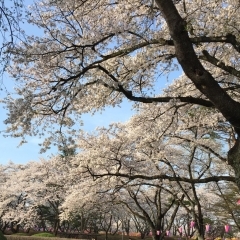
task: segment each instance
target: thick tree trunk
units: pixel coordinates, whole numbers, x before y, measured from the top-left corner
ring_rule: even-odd
[[[11,222],[11,223],[10,227],[12,232],[14,233],[18,233],[19,231],[19,227],[20,227],[17,223]]]
[[[156,230],[154,229],[152,229],[152,239],[155,240],[160,240],[164,239],[164,235],[166,234],[163,233],[157,234]]]
[[[140,234],[140,238],[143,239],[144,239],[146,235],[144,231],[143,233],[141,230]]]
[[[1,228],[2,233],[6,233],[5,232],[8,226],[8,222],[5,221],[2,225]]]
[[[170,34],[173,40],[177,59],[187,77],[193,82],[197,89],[203,93],[214,105],[222,114],[226,119],[234,128],[237,135],[240,136],[240,103],[231,98],[227,93],[218,83],[213,77],[203,66],[199,60],[194,50],[193,45],[189,37],[185,21],[180,15],[177,10],[172,0],[167,1],[165,0],[155,0],[168,26]],[[235,172],[236,184],[240,190],[240,148],[239,137],[238,138],[233,148],[229,151],[228,156],[228,162],[233,168]]]

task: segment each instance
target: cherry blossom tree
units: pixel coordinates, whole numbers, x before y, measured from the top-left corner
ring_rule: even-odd
[[[238,198],[239,200],[239,195],[237,187],[234,184],[230,183],[210,183],[207,189],[213,196],[212,198],[216,200],[209,204],[209,208],[210,208],[211,208],[212,212],[208,208],[209,216],[210,214],[214,216],[213,220],[220,222],[223,224],[234,222],[234,227],[231,231],[237,230],[238,232],[240,227],[239,218],[239,205],[237,204]]]
[[[33,228],[35,227],[46,230],[51,228],[55,230],[55,234],[61,228],[60,219],[61,208],[60,207],[65,198],[66,189],[68,189],[69,185],[66,181],[66,176],[68,172],[69,166],[60,156],[57,156],[48,161],[35,162],[31,162],[25,165],[17,165],[13,164],[7,168],[8,180],[3,185],[4,192],[6,192],[5,200],[0,202],[0,203],[4,213],[2,219],[18,227],[27,228]]]
[[[17,46],[9,48],[8,52],[14,55],[9,71],[16,80],[17,85],[16,92],[20,97],[8,96],[4,101],[9,111],[9,115],[5,122],[9,126],[8,131],[12,136],[24,138],[26,134],[43,136],[45,131],[49,130],[54,134],[43,143],[46,149],[53,140],[59,141],[55,134],[63,131],[65,127],[71,127],[79,123],[79,119],[83,113],[96,111],[110,105],[115,107],[125,98],[136,103],[152,104],[158,102],[176,101],[186,105],[209,109],[209,120],[213,111],[222,114],[223,124],[228,124],[232,127],[234,140],[228,150],[227,163],[233,167],[237,183],[240,189],[240,178],[239,161],[240,141],[238,136],[240,132],[239,89],[239,48],[240,44],[239,35],[239,0],[197,1],[184,0],[178,1],[147,1],[143,0],[114,2],[105,0],[97,1],[59,1],[39,0],[30,9],[29,23],[41,28],[46,33],[43,37],[31,36]],[[169,74],[178,68],[183,68],[182,81],[175,81],[171,91],[163,93],[159,88],[160,76],[167,78]],[[61,126],[54,130],[55,123]],[[178,110],[182,106],[178,103]],[[36,127],[41,125],[41,130]]]
[[[168,191],[161,187],[161,185],[156,187],[148,187],[143,184],[139,185],[135,184],[137,186],[134,188],[128,186],[126,190],[133,201],[124,202],[124,203],[132,214],[142,220],[147,222],[151,230],[154,239],[162,239],[166,235],[166,231],[171,228],[174,219],[176,215],[180,204],[176,196],[172,197],[171,196]],[[179,199],[183,200],[183,196]]]
[[[63,219],[68,219],[75,214],[77,214],[83,211],[90,213],[92,212],[100,216],[99,229],[106,231],[106,239],[110,230],[114,231],[113,222],[115,222],[115,228],[119,229],[119,221],[122,225],[122,231],[125,228],[126,216],[129,216],[127,219],[130,220],[130,216],[134,216],[148,223],[148,232],[151,228],[154,238],[158,239],[163,237],[167,228],[170,228],[180,204],[170,193],[159,187],[160,185],[149,187],[149,185],[137,180],[131,183],[124,183],[120,180],[111,177],[104,178],[100,178],[94,181],[90,178],[85,179],[79,172],[77,177],[81,176],[81,182],[77,184],[73,188],[68,190],[68,196],[62,206],[63,211],[62,215]],[[130,225],[128,223],[127,227],[129,232]],[[167,219],[169,220],[167,225],[165,224]],[[161,232],[161,234],[157,234],[157,232]]]
[[[108,240],[108,235],[109,233],[114,234],[121,229],[119,229],[120,225],[120,216],[118,213],[118,209],[116,206],[106,210],[106,208],[99,207],[101,208],[99,209],[100,215],[100,230],[106,231],[105,232],[105,239]],[[110,204],[109,204],[110,206],[112,205]]]
[[[3,217],[5,213],[6,209],[5,204],[3,206],[3,202],[8,198],[7,187],[6,189],[5,185],[9,177],[9,173],[8,175],[6,171],[7,167],[6,166],[0,165],[0,187],[1,191],[0,202],[0,210],[1,208],[0,215],[0,229],[4,234],[4,232],[8,226],[8,224],[9,222],[4,220]]]
[[[28,218],[28,213],[29,209],[28,204],[29,203],[26,192],[19,187],[20,186],[16,180],[15,176],[21,171],[26,168],[25,166],[17,164],[10,162],[6,167],[5,165],[3,176],[5,176],[5,181],[1,185],[1,194],[2,192],[0,204],[1,208],[1,218],[4,223],[5,221],[5,230],[7,226],[13,232],[18,232],[21,224],[22,226],[26,224],[26,218]]]
[[[174,218],[179,206],[192,215],[198,224],[202,224],[201,199],[205,198],[199,190],[198,184],[223,181],[234,181],[234,176],[232,168],[226,165],[226,153],[224,147],[227,141],[232,141],[229,137],[232,133],[232,128],[228,125],[223,124],[221,115],[215,111],[204,109],[200,110],[194,106],[183,105],[179,109],[179,103],[171,102],[165,104],[143,105],[139,106],[140,112],[124,124],[113,124],[108,128],[102,128],[96,133],[91,134],[82,132],[77,145],[80,150],[77,154],[64,157],[57,156],[48,161],[43,160],[39,163],[31,163],[23,167],[16,167],[8,183],[13,192],[23,193],[27,194],[29,204],[27,214],[31,216],[31,223],[42,227],[53,224],[42,214],[38,210],[44,207],[53,207],[52,211],[59,225],[55,227],[55,231],[64,220],[70,222],[80,216],[83,222],[81,231],[86,227],[94,231],[101,229],[100,217],[119,208],[119,215],[126,215],[126,208],[134,215],[147,221],[156,239],[163,237],[165,231],[173,226]],[[189,209],[183,200],[187,200],[195,208]],[[211,111],[212,121],[208,119],[209,111]],[[102,218],[110,223],[109,218]],[[21,220],[26,219],[21,214]],[[157,231],[162,231],[158,236]]]
[[[140,218],[135,215],[134,214],[132,218],[136,228],[136,231],[140,233],[141,237],[141,239],[143,239],[150,233],[150,229],[149,225],[146,220],[144,220]]]
[[[180,111],[173,116],[168,114],[177,110],[175,104],[166,104],[165,107],[156,105],[148,108],[144,107],[142,112],[130,119],[129,123],[123,124],[113,124],[108,128],[102,128],[95,134],[81,132],[78,145],[81,150],[79,154],[73,159],[75,165],[86,170],[95,178],[107,176],[114,176],[126,178],[133,180],[139,178],[147,180],[162,179],[166,179],[170,181],[184,181],[190,183],[206,183],[212,181],[233,181],[233,173],[231,167],[226,167],[226,152],[224,151],[225,139],[219,139],[215,134],[221,126],[216,119],[220,117],[218,113],[211,115],[216,121],[209,122],[208,117],[208,110],[200,112],[195,107],[191,108],[182,106]],[[231,128],[224,126],[219,134],[231,133]],[[191,174],[188,179],[185,175],[192,163]],[[175,174],[176,169],[179,171]]]
[[[150,196],[150,186],[155,186],[159,192],[163,191],[165,195],[170,194],[179,203],[184,210],[196,224],[195,226],[200,238],[204,238],[204,214],[202,210],[203,196],[199,186],[209,182],[234,181],[234,176],[232,168],[226,165],[226,153],[224,147],[233,131],[230,126],[221,123],[221,115],[217,112],[212,112],[212,121],[208,120],[209,110],[200,110],[194,106],[190,108],[186,105],[180,108],[174,103],[167,103],[163,106],[158,104],[151,106],[143,105],[139,113],[124,124],[113,124],[108,128],[102,128],[96,133],[82,133],[79,139],[78,147],[82,150],[72,159],[72,165],[77,167],[72,169],[72,173],[85,179],[87,172],[93,178],[95,186],[102,189],[103,183],[107,183],[107,190],[101,190],[105,193],[110,191],[121,200],[121,193],[125,190],[121,203],[126,205],[132,213],[147,220],[156,239],[163,236],[166,230],[172,226],[171,220],[166,226],[164,219],[166,214],[160,211],[154,222],[151,217],[147,218],[147,206],[141,206],[142,202],[146,202]],[[134,203],[126,199],[127,194],[131,197]],[[183,225],[188,227],[187,232],[189,232],[189,224],[184,221]],[[157,231],[161,231],[162,236],[156,235]],[[144,195],[142,189],[147,188]],[[141,201],[137,199],[143,194]],[[163,180],[163,186],[158,182]],[[102,185],[97,185],[98,180]],[[86,195],[87,199],[93,198]],[[172,111],[176,114],[168,114]],[[162,203],[167,200],[161,199]],[[157,210],[151,212],[157,213]],[[180,200],[183,195],[184,199]],[[162,209],[159,205],[158,209]]]

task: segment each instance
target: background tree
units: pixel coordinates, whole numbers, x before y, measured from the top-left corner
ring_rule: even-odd
[[[2,176],[5,180],[1,184],[1,199],[0,203],[1,213],[1,219],[4,224],[2,231],[6,230],[6,228],[10,228],[13,233],[17,233],[21,227],[28,226],[29,221],[35,219],[33,214],[30,218],[29,213],[31,210],[31,204],[28,195],[23,186],[23,183],[20,183],[17,177],[23,171],[27,168],[27,166],[16,164],[11,162],[3,169]]]
[[[205,230],[204,225],[204,213],[202,209],[203,199],[200,184],[211,182],[228,181],[233,181],[233,177],[229,177],[233,174],[231,167],[226,168],[224,146],[226,141],[225,137],[220,138],[220,136],[227,136],[232,131],[226,126],[221,128],[222,132],[214,129],[221,124],[217,121],[208,122],[208,113],[203,109],[200,111],[194,107],[182,106],[180,110],[174,116],[165,114],[164,112],[175,111],[177,105],[165,104],[165,106],[143,107],[143,109],[126,124],[113,124],[108,128],[99,129],[98,134],[82,134],[78,145],[81,150],[72,160],[78,169],[73,170],[81,173],[89,173],[96,182],[111,182],[111,189],[120,188],[126,189],[128,193],[135,202],[135,206],[142,206],[138,201],[138,197],[142,192],[140,189],[145,186],[157,186],[165,192],[172,193],[173,197],[177,196],[177,200],[188,214],[188,222],[181,220],[181,225],[186,228],[186,233],[190,234],[189,221],[194,219],[199,237],[204,238],[204,234]],[[155,218],[154,224],[148,219],[148,223],[152,229],[153,234],[160,229],[163,234],[166,229],[164,219],[165,214],[160,210],[160,206],[151,212],[159,212],[159,216]],[[150,188],[146,187],[145,201],[146,203]],[[147,221],[146,217],[147,213],[143,213],[142,218]],[[158,183],[161,179],[163,182],[163,187]],[[184,201],[181,198],[178,194],[185,196]],[[129,204],[131,201],[123,201],[124,204]],[[140,211],[147,208],[147,206],[140,208]],[[159,217],[159,223],[155,220]],[[137,214],[135,209],[133,214]]]
[[[16,170],[9,179],[8,183],[13,193],[23,196],[23,203],[28,207],[25,207],[26,211],[23,211],[23,207],[21,207],[21,211],[17,208],[15,214],[18,220],[18,225],[22,225],[24,222],[27,227],[42,229],[54,228],[56,234],[59,229],[61,229],[60,221],[61,205],[65,198],[66,189],[68,189],[68,185],[66,181],[66,176],[69,165],[61,163],[61,158],[58,156],[49,161],[31,162],[22,167],[16,166]],[[13,211],[10,209],[8,217],[13,215]],[[21,212],[21,216],[19,212]]]
[[[118,214],[115,214],[118,212],[114,209],[116,208],[115,206],[113,207],[109,209],[108,208],[106,212],[101,211],[103,210],[101,208],[100,211],[100,230],[103,230],[105,233],[105,239],[108,240],[108,234],[117,233],[115,232],[119,231],[119,226],[120,218]],[[104,210],[106,210],[105,207]]]
[[[228,183],[213,183],[210,185],[208,190],[212,192],[213,196],[215,195],[216,200],[209,207],[211,206],[213,213],[215,217],[215,222],[216,220],[220,223],[225,224],[229,224],[234,223],[234,228],[231,229],[232,232],[239,231],[239,215],[240,211],[239,204],[238,206],[237,202],[239,199],[239,195],[238,190],[234,184]]]
[[[133,218],[132,218],[135,225],[136,231],[140,233],[141,239],[144,239],[150,232],[150,227],[147,221],[140,218],[135,215],[133,215]]]

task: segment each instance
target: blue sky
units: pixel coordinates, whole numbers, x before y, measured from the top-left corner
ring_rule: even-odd
[[[39,154],[40,148],[38,144],[42,141],[36,137],[28,138],[27,139],[29,142],[19,147],[17,147],[21,139],[8,137],[3,137],[2,132],[0,135],[0,150],[1,154],[0,157],[0,164],[7,164],[10,160],[15,163],[25,163],[29,161],[37,161],[41,158],[49,158],[53,154],[59,153],[56,147],[52,147],[50,150],[43,154]],[[126,121],[130,118],[133,113],[132,109],[131,104],[126,101],[124,101],[120,108],[118,107],[113,108],[109,108],[101,113],[97,113],[94,115],[89,114],[85,114],[82,118],[84,124],[83,129],[86,131],[93,131],[99,126],[107,126],[113,122],[121,122]],[[6,127],[3,123],[4,119],[6,119],[6,113],[0,104],[0,109],[1,113],[0,118],[0,132],[5,131]],[[0,98],[3,97],[1,93]]]
[[[53,147],[44,154],[39,154],[40,148],[39,144],[42,140],[38,139],[37,137],[27,138],[27,143],[19,147],[18,146],[20,139],[16,138],[7,137],[3,137],[3,133],[7,126],[3,122],[7,117],[6,112],[0,104],[0,109],[1,113],[0,118],[0,153],[1,151],[0,160],[0,164],[7,164],[10,160],[15,163],[19,163],[23,164],[32,161],[37,161],[41,158],[49,159],[52,154],[57,154],[58,152],[57,148]],[[86,131],[94,131],[97,127],[102,126],[107,127],[110,123],[115,122],[125,122],[134,114],[134,110],[132,108],[132,104],[126,100],[124,100],[120,107],[108,108],[104,111],[95,113],[94,115],[88,114],[83,115],[82,118],[84,125],[82,129]],[[169,79],[167,81],[164,77],[159,85],[159,90],[165,87],[167,83],[171,82],[173,78],[179,75],[179,72],[175,72],[171,74]],[[9,88],[13,87],[12,82],[14,81],[9,78],[5,77],[3,81],[5,85]],[[0,98],[4,97],[4,92],[0,92]]]
[[[0,164],[6,164],[10,161],[23,164],[29,161],[37,161],[41,158],[49,158],[53,154],[57,154],[58,152],[57,148],[52,148],[47,152],[43,154],[39,154],[40,148],[38,144],[42,141],[35,137],[31,138],[27,138],[28,143],[25,144],[20,147],[17,147],[21,139],[6,137],[8,138],[3,137],[3,133],[6,127],[3,122],[6,118],[6,111],[4,110],[2,105],[0,105],[0,109],[1,113],[0,118],[0,142],[1,140],[0,149],[1,154],[0,157]],[[93,131],[99,126],[107,126],[113,122],[121,122],[126,121],[135,113],[132,109],[132,104],[125,100],[121,106],[121,108],[117,107],[113,108],[108,108],[101,113],[97,113],[93,116],[89,114],[85,115],[82,117],[84,124],[83,130],[88,131]],[[159,86],[159,93],[161,88],[165,87],[167,82],[168,83],[172,81],[170,80],[179,75],[179,71],[171,74],[169,79],[167,80],[163,78]],[[14,86],[13,81],[9,77],[5,75],[3,82],[9,91],[12,92],[11,90]],[[28,25],[24,24],[25,31],[39,35],[42,33],[37,30],[33,28]],[[0,91],[0,99],[4,97],[4,91]],[[26,0],[25,3],[30,4],[34,1],[32,0]]]
[[[10,160],[15,163],[19,163],[23,164],[32,161],[37,161],[41,158],[49,159],[52,154],[57,154],[58,152],[57,148],[53,147],[44,154],[39,154],[40,148],[39,143],[41,143],[42,139],[38,139],[37,137],[27,138],[27,143],[19,147],[18,146],[20,139],[16,138],[7,137],[3,137],[2,132],[6,129],[6,125],[2,122],[7,118],[6,112],[0,104],[0,109],[1,113],[0,118],[0,153],[1,151],[0,160],[0,164],[7,164]],[[98,112],[93,115],[89,114],[82,115],[82,118],[84,125],[82,129],[86,131],[94,131],[98,127],[103,126],[107,127],[110,123],[115,122],[125,122],[134,114],[134,110],[132,108],[132,102],[130,102],[125,99],[121,105],[121,107],[109,108],[102,112]],[[166,79],[163,78],[161,83],[159,87],[161,88],[166,86],[166,84],[168,82],[179,74],[179,72],[171,73],[171,78],[166,82]],[[9,87],[9,83],[14,81],[7,77],[3,79],[5,84]],[[0,98],[4,97],[4,92],[0,92]]]

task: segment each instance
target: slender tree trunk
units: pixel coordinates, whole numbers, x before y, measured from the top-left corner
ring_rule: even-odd
[[[106,230],[105,235],[105,240],[108,240],[108,232]]]
[[[84,219],[83,212],[81,212],[81,228],[80,232],[82,232],[83,234],[84,230]]]
[[[228,164],[234,169],[235,175],[236,183],[240,191],[240,138],[238,137],[233,147],[229,150],[228,155]]]
[[[198,239],[199,240],[204,240],[205,229],[204,226],[203,222],[203,218],[201,215],[198,219],[198,222],[196,231]]]
[[[55,222],[54,227],[54,235],[57,236],[59,225],[59,221],[58,218]]]
[[[128,238],[129,238],[130,224],[130,220],[129,219],[125,221],[125,225],[124,229],[125,227],[125,231],[126,233]]]

